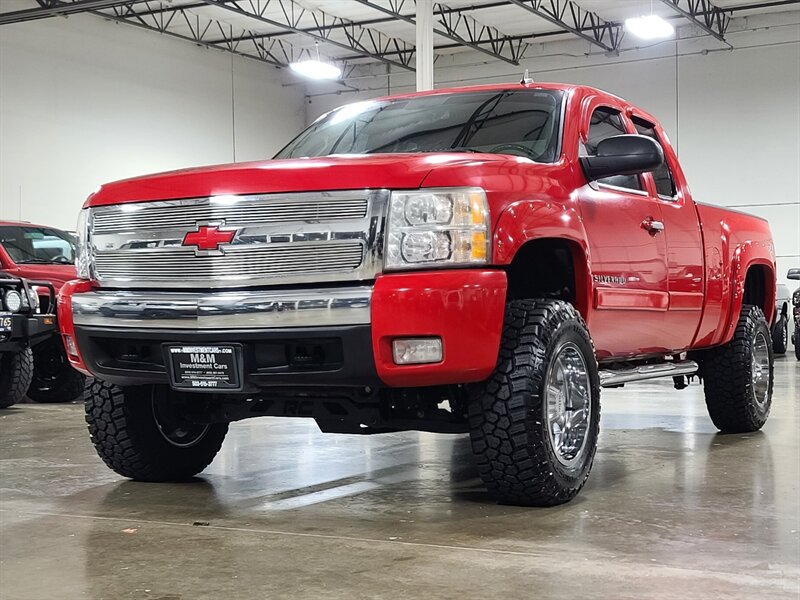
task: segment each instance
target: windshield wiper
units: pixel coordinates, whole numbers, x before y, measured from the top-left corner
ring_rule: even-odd
[[[436,148],[428,150],[423,150],[420,152],[461,152],[480,153],[481,151],[472,148],[466,147],[444,147],[440,148]]]

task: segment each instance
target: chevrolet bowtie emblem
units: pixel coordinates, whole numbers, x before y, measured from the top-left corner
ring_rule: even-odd
[[[195,246],[198,251],[214,251],[219,250],[221,244],[230,244],[238,231],[234,230],[221,230],[218,226],[210,225],[198,226],[198,231],[188,232],[183,239],[182,246]]]

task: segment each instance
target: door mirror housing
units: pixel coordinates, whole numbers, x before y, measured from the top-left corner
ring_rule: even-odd
[[[664,155],[661,146],[654,140],[647,136],[632,134],[626,134],[606,138],[598,143],[595,156],[580,157],[581,166],[588,180],[592,181],[616,175],[634,175],[654,170],[664,163]]]
[[[793,268],[789,270],[787,274],[787,278],[793,280],[800,280],[800,268]]]

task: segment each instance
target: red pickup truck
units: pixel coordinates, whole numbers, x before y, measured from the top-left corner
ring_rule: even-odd
[[[720,431],[757,431],[769,416],[773,383],[773,360],[769,326],[775,307],[775,260],[769,225],[759,218],[695,202],[665,132],[653,116],[619,98],[591,87],[521,82],[402,95],[347,105],[320,117],[272,160],[163,173],[104,185],[88,199],[79,217],[78,276],[61,290],[59,320],[72,365],[97,379],[86,391],[86,416],[97,453],[119,474],[145,481],[185,479],[204,469],[215,456],[232,421],[257,416],[313,417],[323,432],[367,434],[403,430],[469,432],[482,480],[499,501],[524,505],[552,505],[571,500],[584,485],[593,462],[599,430],[600,389],[656,377],[672,377],[678,390],[695,374],[702,378],[710,416]]]

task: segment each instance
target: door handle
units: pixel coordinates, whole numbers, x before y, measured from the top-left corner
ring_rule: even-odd
[[[656,235],[657,234],[665,229],[663,222],[655,220],[651,217],[647,217],[641,222],[641,227],[647,231],[652,235]]]

